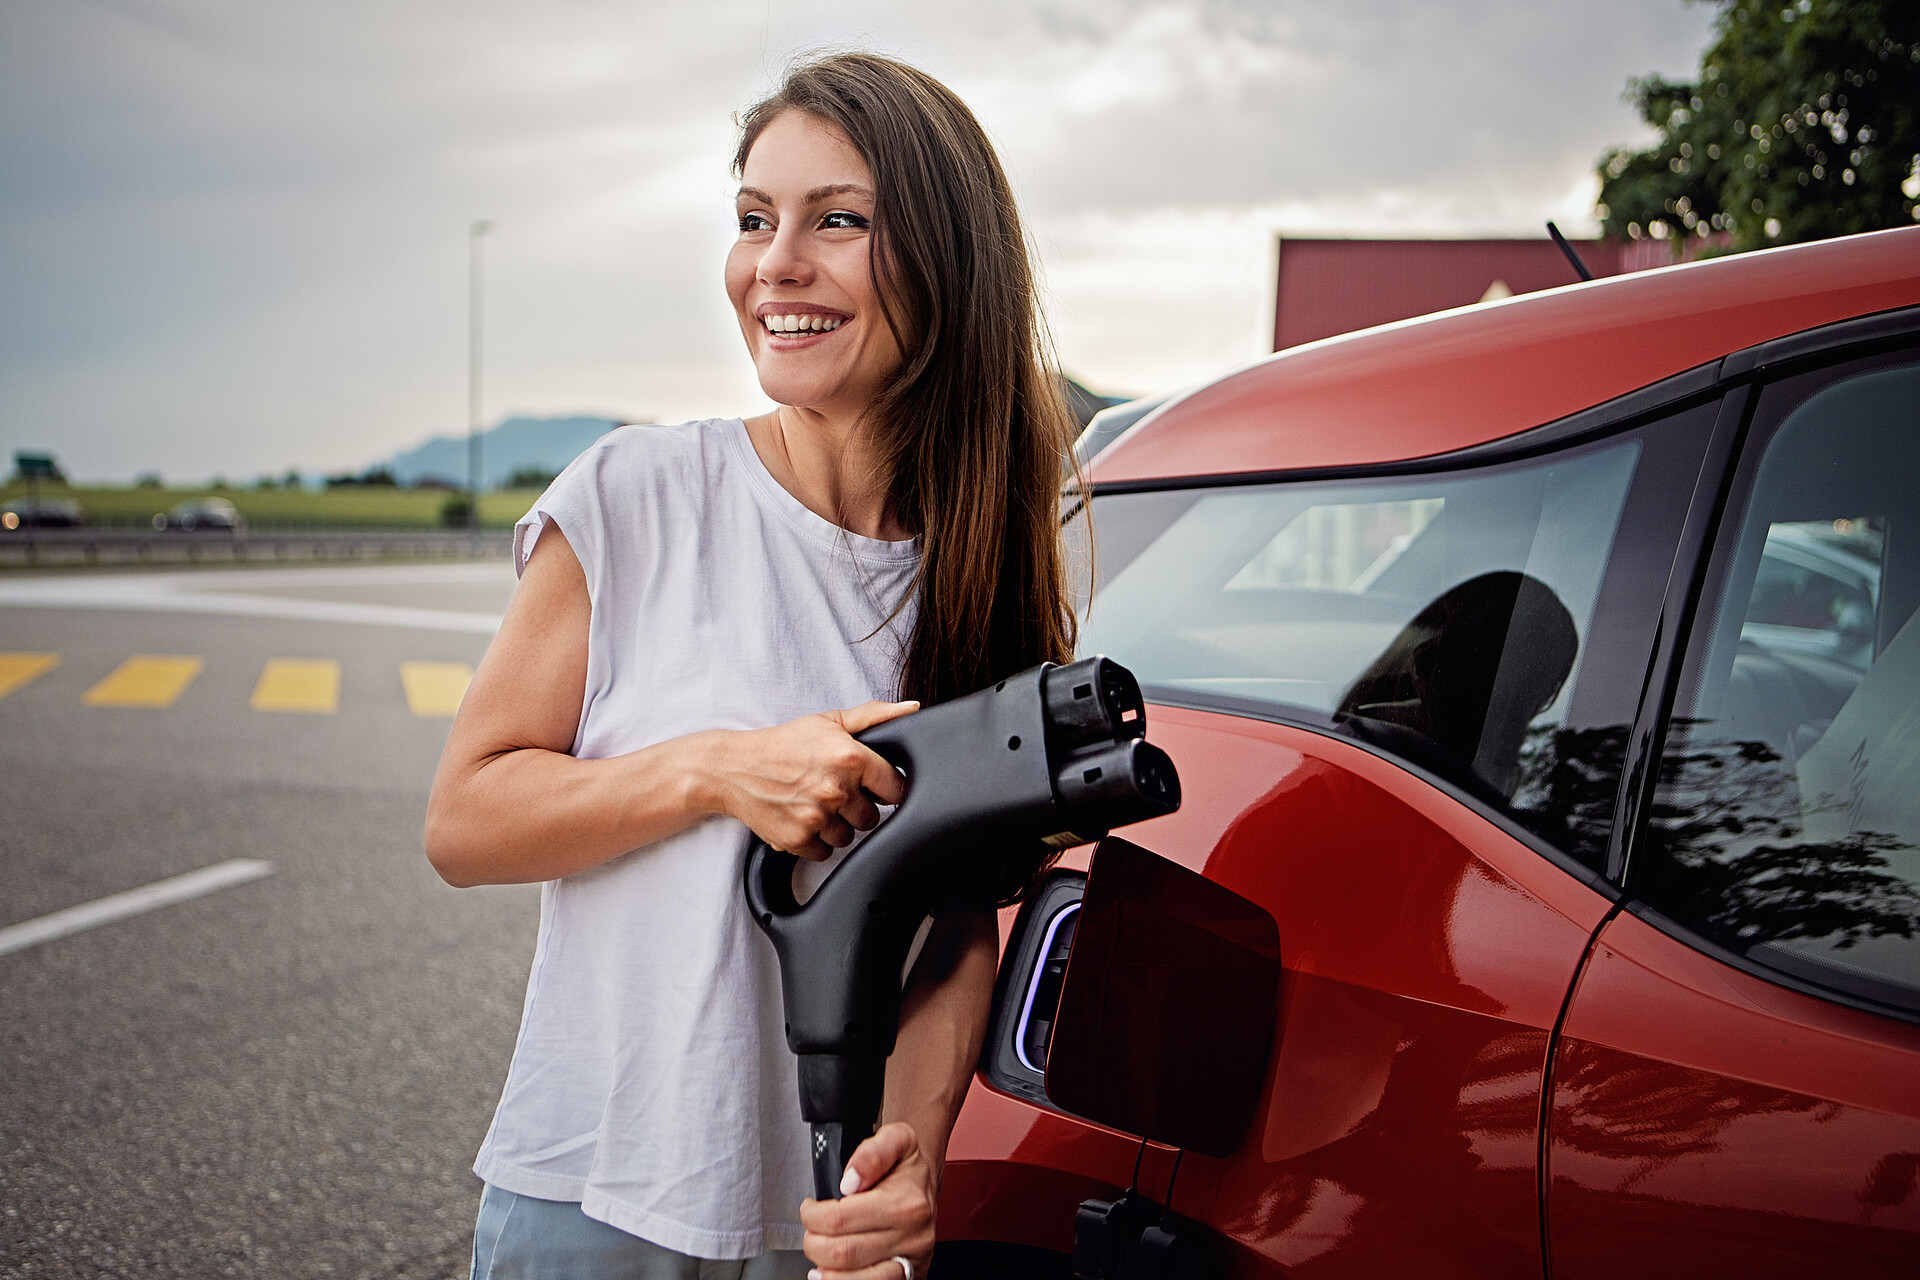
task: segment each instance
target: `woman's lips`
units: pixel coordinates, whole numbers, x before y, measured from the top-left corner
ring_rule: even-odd
[[[754,308],[754,319],[776,349],[795,349],[807,346],[852,322],[853,316],[837,309],[814,302],[792,299],[764,301]]]
[[[826,341],[849,325],[853,318],[842,313],[820,309],[784,308],[773,304],[764,306],[756,318],[770,348],[777,351],[802,350]]]
[[[786,352],[806,349],[826,342],[832,339],[839,331],[785,333],[767,333],[765,337],[767,344],[772,350]]]

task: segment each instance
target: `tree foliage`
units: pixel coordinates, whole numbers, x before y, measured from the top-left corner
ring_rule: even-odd
[[[1696,236],[1740,250],[1913,224],[1920,190],[1920,1],[1902,0],[1714,0],[1722,9],[1696,84],[1678,83],[1655,76],[1630,82],[1629,96],[1661,137],[1647,150],[1615,149],[1602,159],[1599,213],[1607,236],[1672,238]]]

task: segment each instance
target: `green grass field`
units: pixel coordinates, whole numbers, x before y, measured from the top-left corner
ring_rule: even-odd
[[[252,526],[262,529],[296,527],[388,528],[441,528],[441,509],[454,494],[443,490],[406,490],[382,486],[346,487],[316,492],[280,489],[183,489],[112,487],[72,487],[42,484],[39,491],[43,497],[69,497],[81,503],[89,526],[148,527],[153,516],[187,500],[215,496],[230,500]],[[508,489],[482,494],[480,507],[484,527],[509,528],[540,494],[540,489]],[[28,494],[27,485],[15,483],[0,485],[0,502]]]

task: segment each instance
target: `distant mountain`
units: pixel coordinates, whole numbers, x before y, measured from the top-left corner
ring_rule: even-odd
[[[482,433],[482,467],[484,488],[497,488],[516,472],[531,468],[555,475],[602,435],[623,423],[616,419],[583,416],[564,418],[509,417]],[[436,437],[413,449],[397,454],[384,463],[403,486],[425,479],[439,479],[464,488],[468,474],[468,439],[461,437]]]
[[[1057,375],[1069,407],[1081,428],[1085,428],[1094,415],[1109,407],[1127,402],[1132,397],[1122,396],[1108,396],[1097,394],[1064,372]]]
[[[482,433],[483,487],[491,489],[502,485],[517,472],[530,469],[556,475],[583,450],[624,421],[595,415],[563,418],[509,417]],[[437,479],[464,489],[468,472],[468,442],[465,436],[442,436],[398,454],[368,470],[386,467],[400,485],[413,485],[424,479]],[[1082,426],[1098,411],[1126,398],[1097,395],[1073,379],[1059,375],[1070,406]]]

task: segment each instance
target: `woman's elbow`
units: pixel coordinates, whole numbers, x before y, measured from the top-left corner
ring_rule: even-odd
[[[449,885],[456,888],[474,887],[486,882],[484,877],[478,874],[473,855],[472,843],[456,813],[450,812],[450,806],[437,787],[429,802],[424,832],[424,845],[427,859],[438,875]]]

